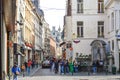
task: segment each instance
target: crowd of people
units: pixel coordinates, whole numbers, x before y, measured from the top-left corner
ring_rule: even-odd
[[[69,61],[65,59],[58,59],[60,60],[54,59],[56,60],[50,60],[50,71],[54,71],[56,73],[64,74],[69,73],[69,72],[73,74],[73,72],[78,72],[78,65],[76,61],[71,62],[73,61]]]
[[[71,74],[79,72],[81,69],[80,70],[81,67],[80,66],[82,65],[75,60],[72,62],[73,61],[69,61],[65,59],[61,59],[59,60],[50,60],[50,71],[54,71],[56,73],[64,74],[69,73],[73,73]],[[99,72],[103,71],[104,67],[103,69],[104,65],[103,61],[97,61],[99,60],[95,61],[94,61],[91,66],[90,71],[94,74],[98,72]],[[87,67],[86,66],[86,71],[88,71]]]

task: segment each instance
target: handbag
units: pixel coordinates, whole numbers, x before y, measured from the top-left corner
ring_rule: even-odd
[[[16,71],[16,75],[19,75],[19,73],[20,72]]]

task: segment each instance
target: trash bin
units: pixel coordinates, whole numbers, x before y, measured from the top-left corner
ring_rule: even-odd
[[[112,74],[116,74],[116,67],[114,65],[112,68]]]

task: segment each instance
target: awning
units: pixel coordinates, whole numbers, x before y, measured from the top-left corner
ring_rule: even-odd
[[[60,47],[65,44],[67,43],[65,42],[61,42],[63,43],[60,43],[59,47],[60,45]]]
[[[17,54],[22,56],[26,56],[23,54],[19,51],[17,51]]]

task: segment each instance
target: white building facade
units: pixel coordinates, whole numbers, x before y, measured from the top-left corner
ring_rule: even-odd
[[[105,12],[107,15],[106,14],[106,19],[107,33],[107,40],[110,46],[110,55],[114,58],[110,59],[109,63],[110,61],[110,65],[115,64],[116,68],[117,66],[117,71],[119,69],[120,71],[120,44],[119,39],[120,41],[120,35],[119,37],[120,33],[120,1],[118,0],[105,0],[104,5],[105,3]]]
[[[119,62],[117,44],[118,44],[116,40],[115,33],[116,35],[115,30],[114,30],[110,32],[110,25],[112,26],[111,22],[112,23],[116,26],[117,26],[116,29],[119,30],[120,16],[119,18],[120,13],[119,8],[119,1],[117,0],[107,0],[105,1],[106,3],[104,8],[104,0],[67,0],[66,12],[64,26],[64,39],[66,43],[66,53],[68,60],[71,56],[73,61],[77,56],[81,55],[89,55],[89,53],[92,57],[91,61],[103,61],[105,65],[113,66],[112,65],[112,61],[113,60],[107,58],[107,55],[110,54],[110,50],[108,50],[109,46],[108,46],[109,44],[111,49],[112,49],[110,44],[109,43],[113,44],[114,50],[112,50],[114,54],[115,53],[114,57],[114,61],[115,65],[117,68],[118,71],[119,67]],[[114,21],[109,22],[111,24],[108,24],[109,19],[111,19],[111,16],[113,16],[111,7],[112,9],[113,7],[118,10],[116,11],[119,13],[116,13],[116,21],[114,17],[113,20]],[[116,9],[115,11],[112,11],[115,13]],[[115,21],[117,22],[112,22]],[[108,61],[106,60],[108,59]],[[109,61],[109,65],[108,63]]]
[[[67,17],[66,20],[66,26],[65,24],[66,30],[65,29],[66,33],[66,41],[71,41],[69,42],[73,41],[73,37],[79,39],[80,41],[80,42],[76,44],[77,43],[73,43],[73,54],[77,53],[90,54],[92,53],[90,53],[91,51],[91,47],[90,45],[92,42],[93,41],[99,38],[99,39],[101,40],[105,40],[104,39],[103,37],[106,35],[102,35],[100,38],[98,36],[98,22],[102,22],[104,25],[105,18],[105,14],[103,13],[98,13],[98,4],[97,6],[98,1],[96,0],[88,1],[90,0],[75,0],[77,1],[72,0],[71,1],[71,16],[65,16]],[[82,8],[80,13],[78,10],[78,4],[81,4],[82,7],[81,8],[83,7],[83,10]],[[96,4],[94,5],[90,6],[92,5],[90,4]],[[75,55],[72,56],[75,58]],[[82,1],[80,2],[76,2],[78,1]],[[75,49],[74,47],[75,45]]]

